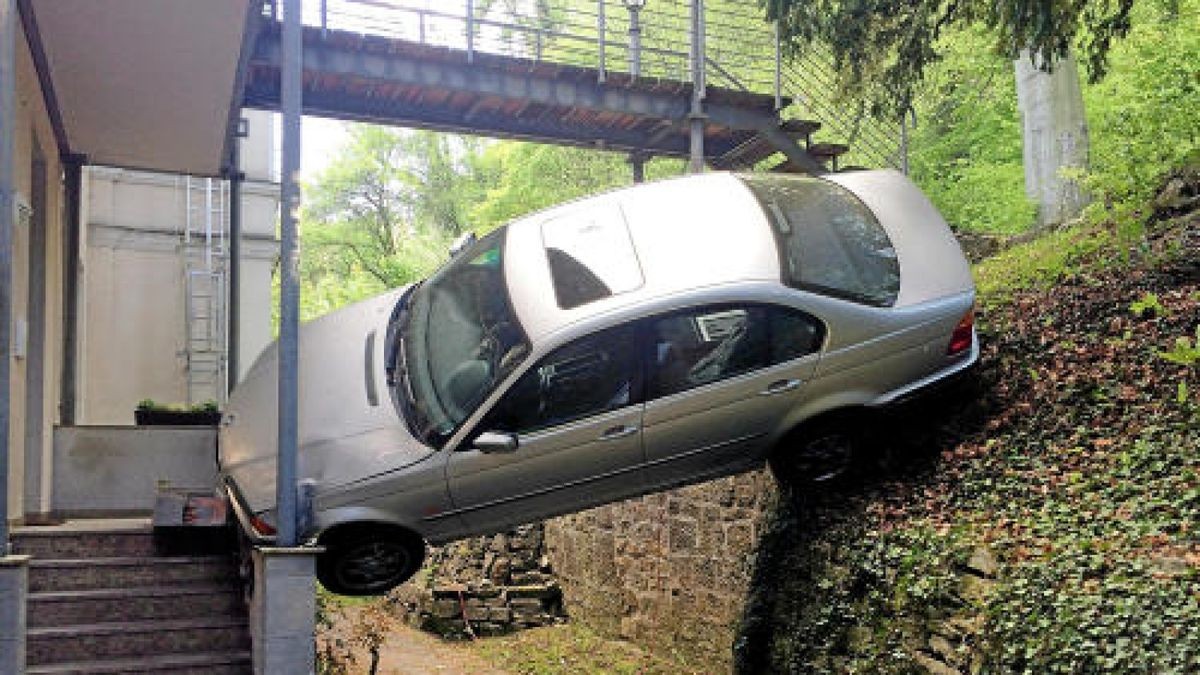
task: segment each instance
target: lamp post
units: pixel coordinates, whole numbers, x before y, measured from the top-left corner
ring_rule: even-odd
[[[646,0],[624,0],[624,4],[630,15],[629,34],[629,58],[630,74],[635,78],[640,75],[641,29],[639,20],[640,12],[646,4]]]

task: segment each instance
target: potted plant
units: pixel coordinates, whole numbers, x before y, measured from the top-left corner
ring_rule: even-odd
[[[208,401],[188,407],[174,404],[160,404],[151,399],[142,399],[135,409],[135,423],[140,426],[164,425],[179,426],[215,426],[220,422],[221,414],[215,401]]]

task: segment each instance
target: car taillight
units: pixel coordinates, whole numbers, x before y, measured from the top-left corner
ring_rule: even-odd
[[[970,349],[973,341],[974,307],[972,307],[962,318],[955,327],[952,333],[947,349],[947,355],[953,356],[958,355]]]
[[[250,519],[250,524],[258,534],[265,536],[270,536],[276,534],[276,528],[271,525],[262,518],[255,516]]]

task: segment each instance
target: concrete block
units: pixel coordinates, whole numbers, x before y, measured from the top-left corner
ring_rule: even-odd
[[[23,555],[0,556],[0,673],[17,673],[24,672],[26,659],[26,611],[28,588],[28,564],[31,557]]]
[[[313,672],[315,647],[315,559],[324,549],[307,547],[293,548],[256,548],[253,553],[255,584],[255,591],[250,610],[253,661],[255,674],[294,673],[300,675]]]

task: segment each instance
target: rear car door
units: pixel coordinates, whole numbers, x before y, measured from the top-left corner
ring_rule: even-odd
[[[824,334],[822,323],[806,313],[778,306],[749,304],[703,306],[649,319],[645,328],[646,396],[643,431],[647,461],[645,475],[648,485],[655,488],[694,482],[751,468],[762,461],[768,436],[803,395],[804,385],[814,372]]]
[[[577,510],[643,491],[639,470],[644,457],[641,444],[642,378],[634,325],[605,330],[580,339],[550,353],[520,377],[479,425],[479,431],[494,431],[517,434],[518,447],[510,452],[481,452],[467,443],[450,457],[447,472],[451,498],[472,532],[495,531],[514,524]]]

